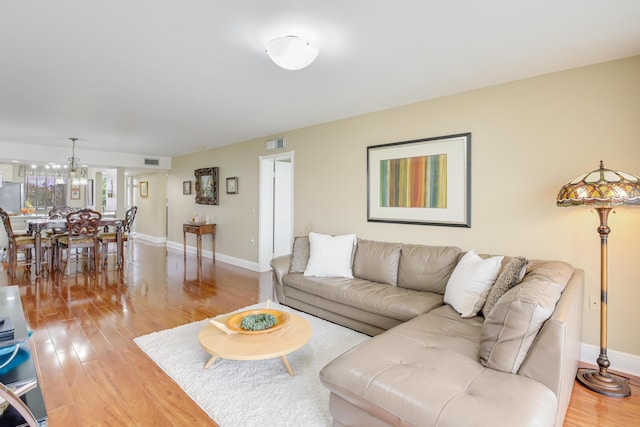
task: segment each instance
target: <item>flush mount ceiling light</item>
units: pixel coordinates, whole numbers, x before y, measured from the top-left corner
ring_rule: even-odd
[[[317,47],[313,45],[308,41],[292,35],[274,39],[267,43],[266,51],[271,60],[280,67],[287,70],[300,70],[310,65],[317,58],[319,51]]]

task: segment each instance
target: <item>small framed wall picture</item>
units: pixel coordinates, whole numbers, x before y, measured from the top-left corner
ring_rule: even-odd
[[[192,193],[192,182],[190,181],[183,181],[183,195],[191,195]]]
[[[80,200],[80,191],[79,187],[75,188],[72,185],[70,199],[73,200]]]
[[[226,193],[229,194],[238,194],[238,177],[230,177],[226,178]]]
[[[81,196],[80,195],[80,186],[79,181],[75,181],[77,182],[71,184],[70,195],[70,199],[73,200],[80,200]]]
[[[139,189],[140,191],[140,197],[143,198],[147,198],[148,196],[148,181],[142,181],[141,180]]]

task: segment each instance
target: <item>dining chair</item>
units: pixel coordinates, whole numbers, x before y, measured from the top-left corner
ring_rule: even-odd
[[[66,219],[66,216],[71,212],[80,208],[73,208],[67,205],[56,205],[48,212],[49,218],[53,220]],[[53,264],[57,263],[56,257],[58,256],[57,239],[65,234],[65,230],[63,229],[53,228],[46,230],[47,235],[51,238],[53,250],[52,249],[53,259]]]
[[[11,276],[15,276],[18,265],[23,265],[28,268],[35,263],[35,238],[29,234],[14,233],[8,213],[0,208],[0,216],[2,219],[8,239],[8,246],[6,255],[8,264],[8,272]],[[52,260],[51,262],[52,250],[51,240],[47,238],[42,238],[41,243],[42,255],[48,255],[43,257],[51,270]],[[24,260],[19,260],[19,253],[24,254]]]
[[[67,226],[67,233],[57,239],[58,251],[56,262],[59,270],[62,271],[61,265],[64,257],[64,269],[66,272],[71,255],[71,251],[75,250],[77,260],[78,258],[78,249],[83,249],[83,253],[92,258],[90,268],[97,268],[98,262],[99,246],[97,236],[99,229],[99,223],[101,219],[101,213],[89,209],[81,209],[70,213],[66,216]],[[66,250],[66,258],[62,255]]]
[[[131,230],[137,211],[137,206],[132,206],[125,212],[125,216],[122,227],[122,235],[123,247],[126,243],[127,250],[130,254],[132,253],[130,243],[131,235],[130,237]],[[102,247],[101,256],[101,264],[104,268],[107,264],[108,250],[109,243],[117,243],[117,233],[114,231],[106,231],[98,233],[98,239]],[[123,260],[125,256],[123,253]]]

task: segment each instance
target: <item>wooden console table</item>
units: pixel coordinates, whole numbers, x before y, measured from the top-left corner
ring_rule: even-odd
[[[212,234],[212,244],[213,262],[215,265],[215,242],[216,224],[205,224],[187,223],[183,223],[183,237],[184,255],[186,259],[187,250],[186,249],[186,237],[187,233],[197,234],[197,259],[199,263],[201,262],[202,250],[202,234]]]

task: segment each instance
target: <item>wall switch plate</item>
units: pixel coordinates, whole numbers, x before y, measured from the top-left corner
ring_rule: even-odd
[[[597,296],[590,296],[589,300],[589,304],[590,310],[599,311],[600,309],[600,304],[601,302],[599,297]]]

